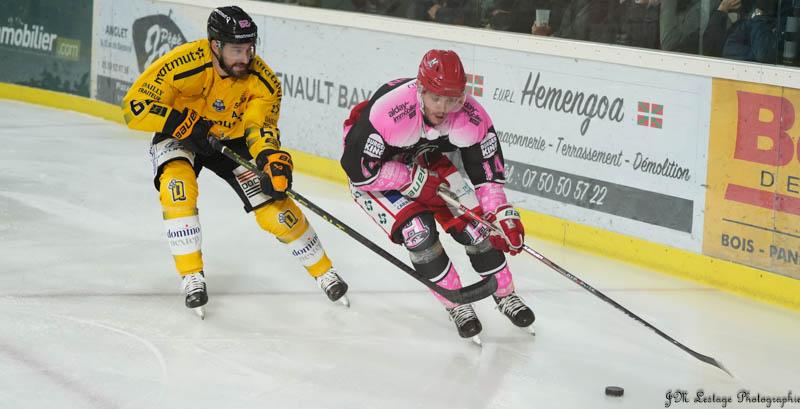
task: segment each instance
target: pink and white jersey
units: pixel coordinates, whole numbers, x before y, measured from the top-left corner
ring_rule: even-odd
[[[458,152],[465,172],[476,189],[483,208],[488,211],[493,211],[498,201],[505,201],[502,185],[504,181],[504,162],[499,142],[490,117],[481,105],[471,96],[467,96],[464,106],[458,111],[448,114],[441,125],[433,127],[424,120],[421,98],[418,92],[415,79],[401,79],[387,83],[377,90],[371,99],[354,107],[344,127],[344,151],[340,162],[353,186],[363,191],[385,191],[399,189],[410,182],[410,165],[419,155],[428,154]],[[489,201],[485,204],[484,197]]]
[[[399,80],[401,84],[373,101],[369,114],[369,121],[387,145],[398,147],[409,147],[418,144],[422,139],[429,140],[435,140],[446,135],[449,142],[459,148],[469,147],[483,140],[492,124],[488,114],[472,96],[468,96],[463,109],[447,115],[445,122],[437,127],[432,127],[424,122],[421,107],[421,100],[417,91],[416,80],[406,81]]]

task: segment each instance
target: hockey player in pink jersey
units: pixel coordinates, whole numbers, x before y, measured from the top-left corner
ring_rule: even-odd
[[[493,297],[500,311],[516,326],[531,329],[536,316],[516,293],[504,253],[517,254],[523,246],[524,231],[517,211],[508,203],[504,189],[504,162],[499,141],[488,114],[476,100],[465,94],[466,76],[458,55],[454,51],[432,50],[424,55],[416,78],[398,79],[381,86],[370,99],[355,106],[344,126],[345,141],[341,164],[349,178],[352,195],[357,203],[390,237],[393,242],[404,245],[408,249],[413,266],[420,275],[446,289],[461,289],[459,274],[440,243],[436,223],[464,247],[474,270],[483,277],[496,276],[498,287]],[[446,309],[462,338],[472,338],[478,343],[482,326],[470,304],[457,305],[434,293]],[[443,183],[468,207],[480,213],[503,231],[504,237],[490,235],[486,229],[458,214],[437,196],[437,187]]]

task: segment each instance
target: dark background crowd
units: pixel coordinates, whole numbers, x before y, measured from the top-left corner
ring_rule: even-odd
[[[797,43],[800,39],[800,0],[268,0],[307,6],[385,15],[404,18],[530,34],[695,54],[746,61],[794,66],[800,65]]]

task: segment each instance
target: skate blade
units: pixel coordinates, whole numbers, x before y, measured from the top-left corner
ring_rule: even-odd
[[[470,340],[473,344],[479,347],[482,347],[482,342],[479,335],[476,335],[472,337],[471,336]]]
[[[351,305],[348,297],[346,296],[348,295],[343,295],[337,302],[341,303],[343,305],[348,308],[350,308],[350,304]]]
[[[533,336],[537,335],[536,334],[535,329],[532,324],[527,327],[523,328],[520,329],[528,333]]]
[[[202,320],[204,320],[205,316],[205,307],[203,306],[200,307],[192,308],[193,312]]]

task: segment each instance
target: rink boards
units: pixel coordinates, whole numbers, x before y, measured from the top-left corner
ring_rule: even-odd
[[[539,38],[261,2],[243,2],[260,28],[258,52],[282,80],[284,94],[280,127],[285,145],[293,150],[300,170],[344,181],[338,162],[342,140],[341,127],[351,108],[387,80],[413,76],[422,53],[431,48],[454,49],[460,54],[468,74],[468,92],[489,111],[507,160],[507,185],[512,201],[524,211],[529,233],[632,261],[781,304],[800,308],[800,154],[796,142],[800,129],[794,124],[800,98],[790,77],[752,69],[757,74],[741,74],[741,64],[638,50],[632,50]],[[205,36],[205,21],[213,3],[204,0],[190,5],[179,2],[94,0],[91,45],[90,87],[90,98],[116,105],[144,67],[177,44]],[[60,104],[113,118],[115,108],[86,101]],[[713,78],[696,61],[719,70],[731,65],[729,79]],[[42,92],[38,102],[53,104],[59,99]],[[3,94],[19,94],[5,85]]]

